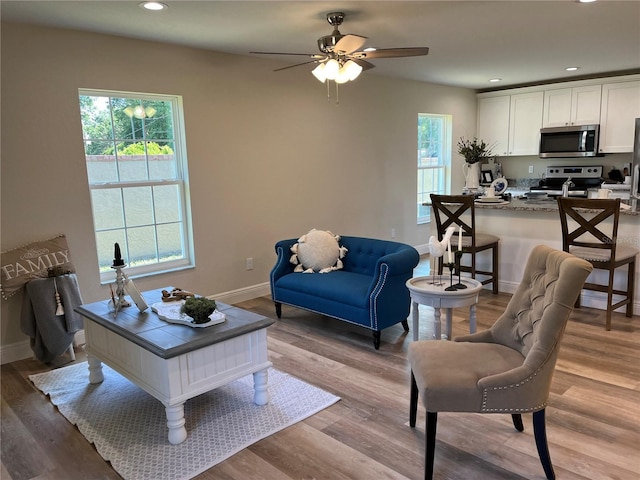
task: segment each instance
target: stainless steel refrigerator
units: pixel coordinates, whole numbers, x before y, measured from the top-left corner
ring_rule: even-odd
[[[632,179],[631,198],[640,198],[640,118],[635,118],[635,126],[634,149],[632,157]]]

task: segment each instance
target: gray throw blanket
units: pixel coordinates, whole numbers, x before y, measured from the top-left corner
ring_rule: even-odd
[[[74,311],[75,307],[81,305],[82,301],[75,273],[51,278],[33,279],[26,284],[23,299],[20,324],[22,332],[30,337],[30,345],[37,359],[45,363],[49,363],[64,352],[71,345],[75,332],[83,328],[83,321],[81,316]],[[56,298],[56,285],[64,311],[64,315],[56,316],[57,303]]]

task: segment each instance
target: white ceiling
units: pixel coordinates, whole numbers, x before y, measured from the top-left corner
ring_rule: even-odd
[[[424,57],[371,60],[377,67],[364,74],[376,74],[477,89],[487,89],[611,73],[640,71],[640,1],[599,0],[595,3],[579,4],[575,0],[499,1],[280,1],[164,1],[170,8],[162,12],[151,12],[141,9],[138,1],[4,1],[0,2],[1,20],[76,29],[184,45],[247,56],[250,51],[317,53],[317,38],[331,33],[332,28],[326,21],[326,13],[338,10],[347,14],[340,30],[342,34],[352,33],[368,37],[367,45],[382,48],[429,46],[430,54]],[[269,56],[265,68],[275,68],[304,61],[305,57]],[[578,72],[565,72],[566,66],[580,66]],[[488,80],[495,77],[504,79],[498,84],[490,84]],[[288,75],[291,70],[285,70],[272,75]],[[312,70],[312,64],[296,68]]]

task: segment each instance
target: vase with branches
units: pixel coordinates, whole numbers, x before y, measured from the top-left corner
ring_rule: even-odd
[[[492,155],[492,147],[482,140],[480,140],[476,137],[470,140],[461,137],[457,144],[458,146],[458,153],[464,157],[466,163],[470,164],[474,164],[479,162],[483,159]]]
[[[480,163],[483,159],[492,155],[492,147],[482,140],[479,140],[476,136],[471,139],[464,139],[462,136],[458,142],[458,153],[464,157],[466,163],[463,165],[465,177],[465,189],[468,191],[476,191],[479,187],[480,167]]]

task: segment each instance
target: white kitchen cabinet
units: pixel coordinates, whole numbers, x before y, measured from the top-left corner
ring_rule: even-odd
[[[509,130],[510,98],[509,94],[504,96],[498,96],[482,98],[478,99],[477,137],[492,147],[492,150],[495,155],[502,156],[508,155]]]
[[[602,95],[600,129],[600,137],[599,152],[604,153],[625,153],[633,151],[635,117],[640,119],[640,81],[602,84]]]
[[[539,132],[542,125],[543,101],[543,91],[537,92],[511,95],[510,108],[509,139],[509,155],[536,155],[539,151]]]
[[[498,156],[523,155],[537,155],[539,147],[539,132],[542,121],[543,99],[543,91],[510,95],[480,97],[478,101],[478,120],[477,137],[493,147],[492,152]]]
[[[601,93],[601,84],[580,87],[544,90],[543,127],[553,127],[573,125],[579,125],[596,124],[600,123]]]

